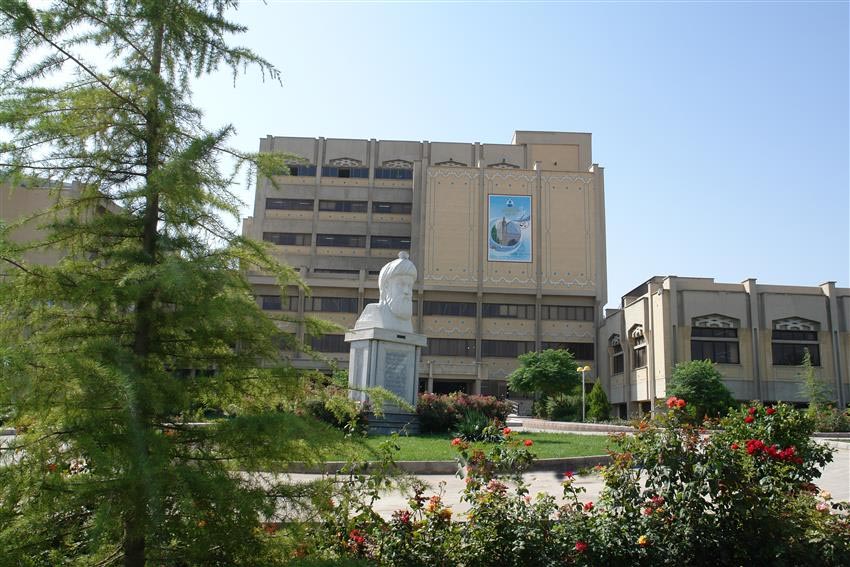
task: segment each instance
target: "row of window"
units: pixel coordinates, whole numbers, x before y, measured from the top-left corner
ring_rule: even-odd
[[[365,248],[367,236],[361,235],[316,234],[316,246],[337,247]],[[263,240],[278,245],[303,246],[311,246],[311,233],[295,233],[263,232]],[[410,237],[404,236],[377,236],[370,236],[371,249],[410,249]]]
[[[740,364],[740,353],[737,328],[720,328],[694,327],[691,331],[691,360],[709,360],[721,364]],[[798,366],[802,364],[805,353],[809,353],[813,366],[821,366],[820,350],[816,331],[788,330],[772,330],[771,344],[772,364],[776,366]],[[618,343],[613,346],[612,359],[612,374],[622,373],[624,369],[623,349]],[[646,365],[646,344],[640,343],[632,350],[632,364],[635,369]]]
[[[328,200],[319,200],[319,211],[365,213],[368,209],[368,201]],[[281,198],[266,198],[266,209],[277,210],[313,211],[314,201],[310,199]],[[386,202],[372,202],[372,211],[376,213],[410,214],[412,209],[412,203]]]
[[[321,169],[322,176],[326,177],[349,178],[369,178],[369,167],[351,167],[323,166]],[[413,169],[391,168],[385,168],[377,167],[375,170],[375,179],[392,179],[405,180],[412,179],[413,175]],[[288,166],[290,176],[315,176],[317,172],[317,165],[310,165],[294,164]]]
[[[535,319],[535,305],[516,304],[482,303],[482,317],[489,318]],[[424,305],[424,315],[476,317],[476,304],[472,302],[444,302],[426,301]],[[593,321],[593,308],[577,306],[553,306],[543,305],[541,309],[541,320],[568,320]]]

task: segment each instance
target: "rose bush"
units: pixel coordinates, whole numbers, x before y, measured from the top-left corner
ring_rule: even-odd
[[[812,421],[786,404],[766,407],[756,403],[728,415],[713,433],[694,425],[684,398],[668,399],[668,413],[637,423],[636,434],[615,436],[611,464],[601,470],[606,485],[598,501],[588,502],[576,474],[565,471],[561,498],[546,494],[530,495],[521,478],[534,457],[519,434],[502,428],[502,441],[485,452],[472,449],[463,439],[453,441],[466,485],[463,499],[471,507],[464,519],[446,508],[439,495],[429,498],[420,487],[405,508],[386,521],[359,508],[356,522],[335,522],[332,534],[315,535],[322,542],[314,547],[341,558],[348,556],[371,560],[377,565],[541,566],[558,565],[824,565],[829,566],[850,565],[850,507],[815,487],[820,468],[832,459],[830,449],[811,440]]]

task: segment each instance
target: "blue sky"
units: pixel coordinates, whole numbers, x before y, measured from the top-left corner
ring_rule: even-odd
[[[609,292],[609,306],[617,305],[621,295],[653,275],[703,276],[734,283],[754,276],[762,283],[812,285],[835,279],[840,287],[850,287],[850,199],[848,57],[850,51],[848,2],[758,2],[452,3],[279,2],[244,2],[234,18],[250,28],[239,40],[279,66],[285,85],[259,81],[259,74],[250,71],[234,85],[228,73],[197,82],[196,101],[205,109],[210,125],[233,123],[239,132],[233,143],[246,150],[256,150],[260,136],[275,135],[509,143],[514,129],[592,132],[594,161],[605,167]],[[240,196],[252,205],[254,188],[243,187]]]

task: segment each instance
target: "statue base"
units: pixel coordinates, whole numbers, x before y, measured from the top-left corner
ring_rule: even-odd
[[[420,432],[420,425],[418,417],[414,414],[406,413],[386,413],[379,417],[371,412],[367,414],[368,432],[369,435],[389,435],[395,433],[399,433],[403,435],[418,435]]]

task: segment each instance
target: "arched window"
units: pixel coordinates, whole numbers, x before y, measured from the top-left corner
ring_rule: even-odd
[[[647,358],[646,343],[643,326],[638,324],[633,326],[630,331],[629,335],[632,346],[632,367],[634,369],[647,366]]]
[[[809,353],[812,365],[821,366],[818,332],[820,326],[818,322],[796,317],[773,320],[773,328],[771,340],[773,365],[788,366],[797,366],[802,364],[805,352]]]
[[[620,337],[620,335],[615,333],[611,335],[608,341],[609,353],[610,357],[611,373],[612,375],[624,373],[624,355]]]
[[[693,318],[691,333],[691,360],[710,360],[716,363],[727,364],[740,364],[738,333],[739,320],[722,315],[712,314]]]

